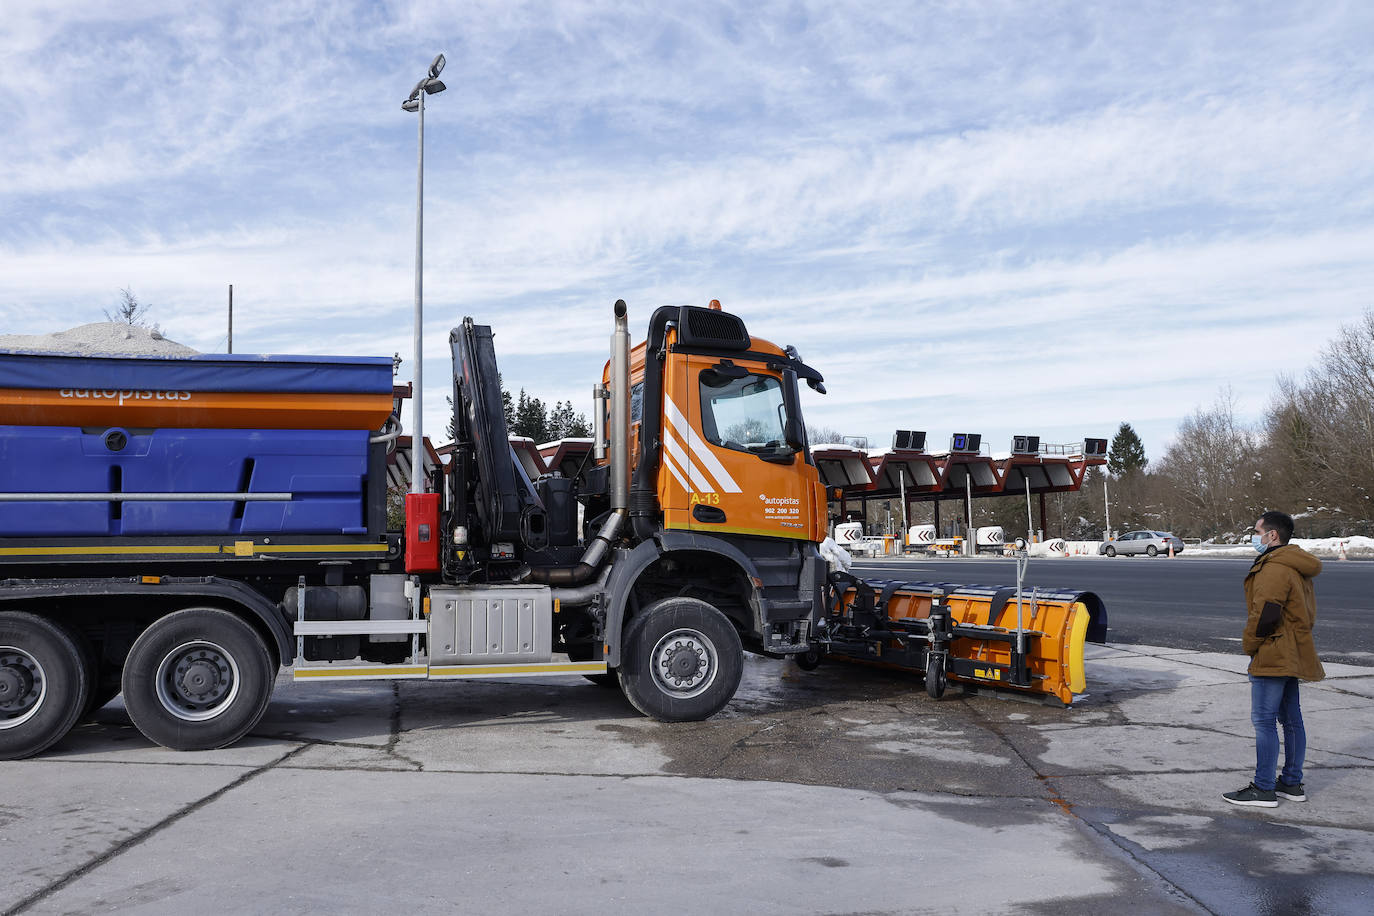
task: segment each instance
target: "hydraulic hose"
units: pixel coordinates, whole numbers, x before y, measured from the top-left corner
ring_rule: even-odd
[[[608,518],[589,544],[578,564],[570,567],[540,567],[525,569],[518,580],[557,586],[573,586],[586,582],[604,562],[614,540],[618,536],[627,514],[625,509],[616,509]]]

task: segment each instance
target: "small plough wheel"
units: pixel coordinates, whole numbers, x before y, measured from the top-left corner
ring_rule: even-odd
[[[927,654],[925,682],[927,692],[930,697],[938,699],[944,695],[947,684],[946,657],[945,652],[936,652],[932,651]]]
[[[794,655],[793,658],[798,667],[805,671],[812,671],[817,669],[821,663],[822,658],[822,654],[818,649],[813,646],[804,652]]]

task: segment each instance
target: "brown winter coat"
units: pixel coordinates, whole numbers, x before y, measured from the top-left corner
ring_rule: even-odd
[[[1321,561],[1292,543],[1267,550],[1256,559],[1244,582],[1248,616],[1242,640],[1243,650],[1253,658],[1247,672],[1256,676],[1294,676],[1311,682],[1324,678],[1324,671],[1316,652],[1312,634],[1316,613],[1313,579],[1321,570]],[[1278,626],[1271,635],[1263,638],[1255,635],[1263,607],[1269,602],[1277,602],[1282,608]]]

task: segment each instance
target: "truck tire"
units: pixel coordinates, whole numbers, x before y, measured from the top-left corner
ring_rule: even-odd
[[[799,668],[805,671],[813,671],[817,669],[821,663],[823,655],[820,649],[813,646],[805,651],[794,655],[793,659]]]
[[[76,723],[88,701],[90,686],[87,659],[65,629],[37,615],[16,611],[0,613],[0,759],[18,759],[38,754],[64,737]]]
[[[632,619],[624,638],[619,677],[621,688],[634,707],[648,717],[667,722],[704,720],[716,713],[732,699],[742,676],[743,652],[740,638],[733,625],[719,610],[704,601],[687,597],[672,597],[653,603]]]
[[[134,725],[151,741],[173,750],[206,750],[224,747],[238,741],[261,719],[270,698],[275,674],[268,649],[259,633],[243,619],[222,609],[192,608],[175,612],[154,622],[135,641],[125,662],[122,684],[125,707]]]

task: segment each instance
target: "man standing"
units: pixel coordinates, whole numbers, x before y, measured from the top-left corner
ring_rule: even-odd
[[[1305,753],[1305,734],[1299,702],[1299,680],[1318,681],[1325,676],[1311,636],[1316,614],[1313,579],[1321,571],[1321,562],[1298,546],[1289,544],[1294,528],[1292,517],[1272,510],[1263,514],[1254,527],[1252,542],[1259,554],[1244,582],[1248,614],[1242,642],[1243,650],[1252,657],[1248,670],[1251,687],[1251,717],[1256,736],[1256,771],[1251,785],[1222,795],[1228,803],[1247,806],[1277,807],[1279,798],[1306,802],[1302,770]],[[1283,725],[1284,766],[1276,781],[1279,741],[1276,723]]]

